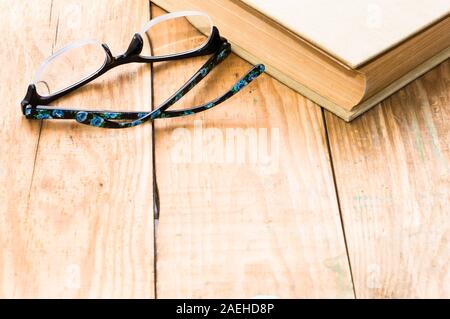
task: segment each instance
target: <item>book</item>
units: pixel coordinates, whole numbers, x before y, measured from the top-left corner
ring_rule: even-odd
[[[411,0],[243,0],[152,0],[155,4],[168,11],[196,10],[208,13],[223,36],[229,40],[235,53],[254,64],[265,63],[267,73],[345,120],[350,121],[377,104],[407,84],[450,57],[450,0],[433,0],[429,1]]]

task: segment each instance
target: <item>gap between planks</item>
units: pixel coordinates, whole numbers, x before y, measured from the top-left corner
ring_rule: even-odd
[[[345,247],[349,268],[350,276],[352,284],[354,298],[357,298],[353,273],[352,266],[350,258],[348,243],[346,234],[345,227],[339,195],[338,186],[337,182],[336,177],[335,169],[333,161],[333,156],[330,143],[329,136],[328,128],[325,113],[325,109],[321,107],[323,125],[324,129],[327,148],[330,162],[330,166],[336,197],[340,220],[342,229],[342,231]]]

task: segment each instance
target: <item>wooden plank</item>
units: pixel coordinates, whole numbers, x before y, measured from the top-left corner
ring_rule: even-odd
[[[4,31],[0,43],[1,56],[0,81],[0,95],[4,101],[1,106],[0,133],[2,140],[0,147],[0,293],[1,298],[20,295],[20,286],[26,286],[26,281],[21,277],[23,272],[19,265],[27,261],[25,257],[26,243],[23,239],[22,231],[24,224],[18,221],[24,220],[31,181],[39,131],[39,123],[26,121],[20,112],[19,103],[21,99],[25,94],[27,86],[33,76],[36,66],[47,56],[51,53],[56,27],[55,20],[51,20],[51,0],[43,1],[37,6],[28,6],[26,1],[0,1],[0,11],[2,15],[0,22],[0,28]]]
[[[405,88],[359,119],[348,125],[327,112],[326,117],[344,222],[357,296],[365,298],[379,297],[384,298],[425,297],[449,298],[450,294],[449,278],[450,260],[449,222],[450,216],[450,127],[450,62],[447,61]]]
[[[28,209],[11,210],[6,228],[10,227],[6,234],[7,248],[7,266],[3,266],[2,276],[9,279],[3,282],[3,293],[9,296],[22,297],[152,297],[154,292],[153,279],[152,146],[152,129],[150,125],[124,130],[110,130],[98,129],[67,122],[46,121],[42,126],[28,205]],[[91,1],[70,0],[52,2],[51,22],[57,21],[55,49],[78,39],[95,38],[108,43],[114,55],[125,51],[133,35],[149,18],[149,1],[128,1],[112,0]],[[150,66],[127,65],[98,81],[99,85],[92,85],[57,103],[78,108],[92,106],[103,108],[119,107],[123,109],[151,107],[150,83]],[[17,19],[29,23],[23,44],[33,35],[35,18],[30,13],[30,19]],[[48,40],[34,43],[38,47],[53,42]],[[27,81],[31,79],[28,71],[26,81],[19,86],[25,91]],[[29,59],[30,52],[24,49],[19,54]],[[36,129],[28,134],[37,139],[39,133]],[[32,161],[27,161],[27,171],[33,171]]]
[[[315,105],[269,77],[265,75],[220,107],[192,117],[158,120],[155,125],[156,153],[156,171],[160,194],[160,218],[157,230],[157,294],[158,298],[177,297],[253,297],[262,295],[284,297],[353,297],[352,287],[327,149],[321,110]],[[196,89],[180,101],[181,107],[196,104],[225,92],[229,87],[229,77],[235,80],[249,69],[249,65],[233,54]],[[157,104],[176,91],[201,65],[206,58],[198,58],[156,65],[154,69],[154,97]],[[151,41],[156,48],[164,41],[170,41],[171,35],[167,33]],[[243,139],[243,145],[232,140],[226,149],[226,135],[232,133]],[[257,146],[256,161],[244,153]],[[245,134],[256,136],[261,140],[250,143]],[[154,16],[163,12],[154,6]],[[270,151],[264,152],[264,145],[268,145]],[[201,129],[204,137],[199,139]]]

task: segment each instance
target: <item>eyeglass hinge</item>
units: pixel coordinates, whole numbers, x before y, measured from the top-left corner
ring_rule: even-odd
[[[25,116],[25,110],[27,106],[31,106],[31,107],[35,106],[35,101],[37,98],[36,86],[34,84],[30,84],[28,87],[27,92],[24,98],[21,102],[21,106],[22,112]]]

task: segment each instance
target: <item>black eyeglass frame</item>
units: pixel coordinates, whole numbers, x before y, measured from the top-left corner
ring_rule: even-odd
[[[86,78],[52,95],[47,96],[43,96],[38,93],[35,84],[29,84],[26,95],[21,103],[22,111],[25,115],[25,107],[30,106],[47,105],[62,97],[67,95],[81,87],[91,82],[118,66],[130,63],[149,63],[171,61],[207,55],[217,52],[221,45],[228,41],[221,37],[217,28],[213,26],[211,34],[206,44],[199,49],[194,51],[162,56],[142,56],[141,53],[144,45],[144,41],[142,37],[139,33],[135,34],[126,52],[118,56],[114,57],[111,52],[107,44],[101,44],[106,54],[106,58],[105,62],[101,68]]]

